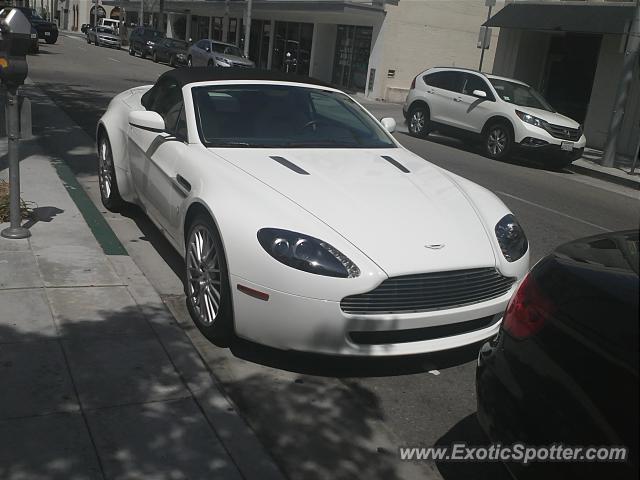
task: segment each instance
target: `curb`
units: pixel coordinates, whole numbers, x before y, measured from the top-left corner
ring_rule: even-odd
[[[566,167],[566,169],[572,172],[600,179],[605,181],[637,190],[640,190],[640,181],[638,181],[628,178],[621,177],[604,172],[573,164]]]

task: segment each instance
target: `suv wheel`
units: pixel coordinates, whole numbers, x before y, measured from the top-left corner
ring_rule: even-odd
[[[491,123],[486,129],[484,137],[484,147],[485,153],[489,158],[496,159],[501,159],[508,156],[511,150],[513,143],[513,135],[508,125],[502,122]]]
[[[430,128],[430,124],[429,111],[427,107],[423,105],[418,105],[411,108],[408,117],[408,125],[409,133],[413,136],[423,138],[428,135]]]

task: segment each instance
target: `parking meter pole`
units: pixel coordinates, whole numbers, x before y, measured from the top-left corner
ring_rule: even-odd
[[[490,27],[485,27],[484,29],[481,47],[481,54],[478,71],[482,71],[484,56],[486,48],[487,39],[487,35],[489,28]],[[491,19],[492,5],[489,5],[487,18],[487,22]]]
[[[6,228],[0,233],[3,237],[13,239],[22,239],[30,236],[29,230],[21,226],[20,183],[19,146],[19,107],[17,86],[7,86],[6,100],[8,145],[9,169],[10,207],[10,227]]]

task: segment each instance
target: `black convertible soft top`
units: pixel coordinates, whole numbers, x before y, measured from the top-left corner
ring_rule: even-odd
[[[195,67],[191,68],[179,68],[168,71],[161,75],[158,79],[170,78],[176,80],[181,87],[191,83],[213,81],[246,80],[265,81],[276,81],[305,83],[324,87],[335,88],[327,83],[305,76],[275,71],[260,70],[245,68],[230,68]]]

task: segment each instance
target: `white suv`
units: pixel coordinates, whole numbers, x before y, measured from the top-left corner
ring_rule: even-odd
[[[432,68],[419,74],[414,80],[403,108],[410,134],[422,138],[435,129],[446,134],[480,137],[482,141],[484,153],[491,158],[498,159],[506,157],[516,148],[522,152],[545,152],[545,163],[556,168],[564,167],[582,155],[586,141],[579,123],[555,111],[542,96],[530,86],[517,80],[480,73],[476,71],[457,68]]]

